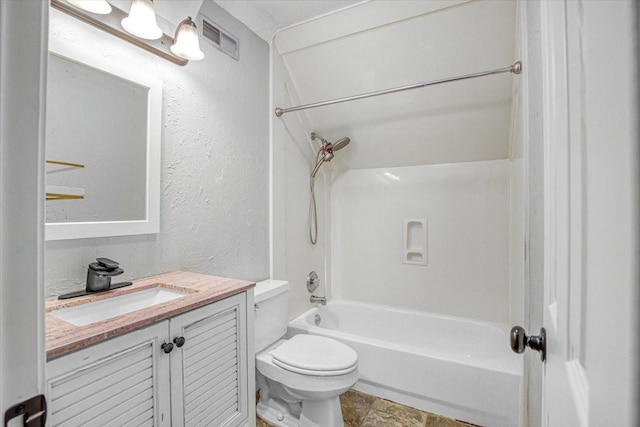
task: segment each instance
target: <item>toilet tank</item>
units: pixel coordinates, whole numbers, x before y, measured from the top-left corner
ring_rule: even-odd
[[[267,280],[256,283],[254,291],[255,310],[254,315],[255,350],[257,353],[261,351],[284,336],[287,332],[288,314],[288,296],[289,284],[287,281],[275,280]]]

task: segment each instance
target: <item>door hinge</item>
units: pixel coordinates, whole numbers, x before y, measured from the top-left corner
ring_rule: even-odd
[[[10,420],[22,416],[23,418],[23,426],[28,427],[44,427],[46,421],[47,409],[46,400],[44,395],[38,395],[11,407],[5,412],[4,422],[4,426],[8,427]]]

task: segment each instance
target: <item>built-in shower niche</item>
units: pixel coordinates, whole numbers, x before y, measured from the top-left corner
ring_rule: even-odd
[[[406,264],[422,265],[427,266],[427,219],[403,219],[403,257],[402,262]]]

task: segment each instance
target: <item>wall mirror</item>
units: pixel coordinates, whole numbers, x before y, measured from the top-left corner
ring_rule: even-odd
[[[46,208],[46,240],[55,240],[155,233],[159,232],[161,100],[162,81],[136,72],[110,58],[89,52],[78,52],[71,46],[51,39],[47,76],[45,180],[47,197]]]

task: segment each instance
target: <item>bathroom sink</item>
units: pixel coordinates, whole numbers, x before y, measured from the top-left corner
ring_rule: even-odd
[[[115,297],[100,300],[53,311],[52,315],[57,318],[77,326],[82,326],[101,321],[166,302],[185,296],[187,293],[160,287],[138,291]]]

